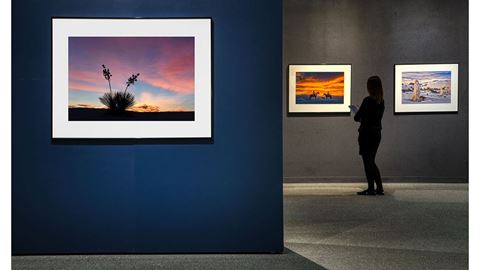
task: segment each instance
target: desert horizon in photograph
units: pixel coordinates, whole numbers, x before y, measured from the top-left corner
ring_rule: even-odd
[[[345,80],[344,72],[296,72],[296,87],[295,92],[296,100],[296,104],[342,104],[344,99],[344,78]]]
[[[128,121],[194,121],[194,90],[195,84],[194,71],[194,37],[69,37],[68,81],[69,87],[69,121],[113,121],[117,120]]]
[[[451,103],[451,71],[419,71],[417,72],[402,72],[402,104],[430,104]]]

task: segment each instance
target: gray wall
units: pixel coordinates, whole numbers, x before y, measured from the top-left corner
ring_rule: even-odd
[[[382,143],[379,150],[377,161],[385,180],[398,181],[444,181],[463,182],[468,181],[468,0],[284,0],[284,28],[283,32],[284,58],[284,182],[332,181],[353,181],[363,179],[363,169],[357,146],[357,125],[349,115],[287,116],[287,74],[288,64],[352,63],[352,104],[360,104],[366,93],[365,86],[368,76],[376,74],[383,79],[385,93],[386,109],[383,121],[384,126]],[[459,63],[459,111],[455,114],[432,114],[394,115],[393,100],[393,66],[402,63]]]

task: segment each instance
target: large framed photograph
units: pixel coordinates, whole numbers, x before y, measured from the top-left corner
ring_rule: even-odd
[[[351,65],[289,65],[289,86],[288,90],[289,102],[289,113],[345,113],[350,111],[349,107],[350,103],[351,89]]]
[[[158,19],[52,18],[52,138],[211,138],[212,126],[211,40],[211,18],[173,19]]]
[[[395,113],[413,113],[417,112],[421,113],[438,112],[458,112],[458,64],[409,64],[407,65],[395,65]]]

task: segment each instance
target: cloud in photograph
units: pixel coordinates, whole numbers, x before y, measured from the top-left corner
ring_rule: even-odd
[[[317,92],[321,95],[328,93],[337,96],[344,96],[344,72],[296,72],[296,95],[310,95],[313,91]]]
[[[195,80],[194,75],[194,37],[69,37],[69,93],[75,93],[68,96],[70,105],[88,100],[92,102],[83,105],[97,106],[98,102],[92,100],[92,93],[101,94],[109,91],[108,83],[102,75],[102,65],[105,64],[112,72],[111,83],[113,91],[123,91],[126,86],[126,80],[133,74],[140,73],[137,83],[127,90],[136,93],[142,93],[142,96],[137,96],[137,102],[142,102],[149,93],[157,98],[148,99],[157,103],[147,104],[153,106],[165,106],[172,110],[193,110]],[[160,94],[166,100],[159,100]],[[174,103],[177,107],[173,108]]]

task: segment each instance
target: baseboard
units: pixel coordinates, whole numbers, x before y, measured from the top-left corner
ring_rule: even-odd
[[[383,182],[400,183],[464,183],[468,183],[468,177],[457,177],[419,176],[384,176],[382,178]],[[349,183],[364,182],[366,181],[364,176],[322,176],[320,177],[284,177],[284,183]]]

